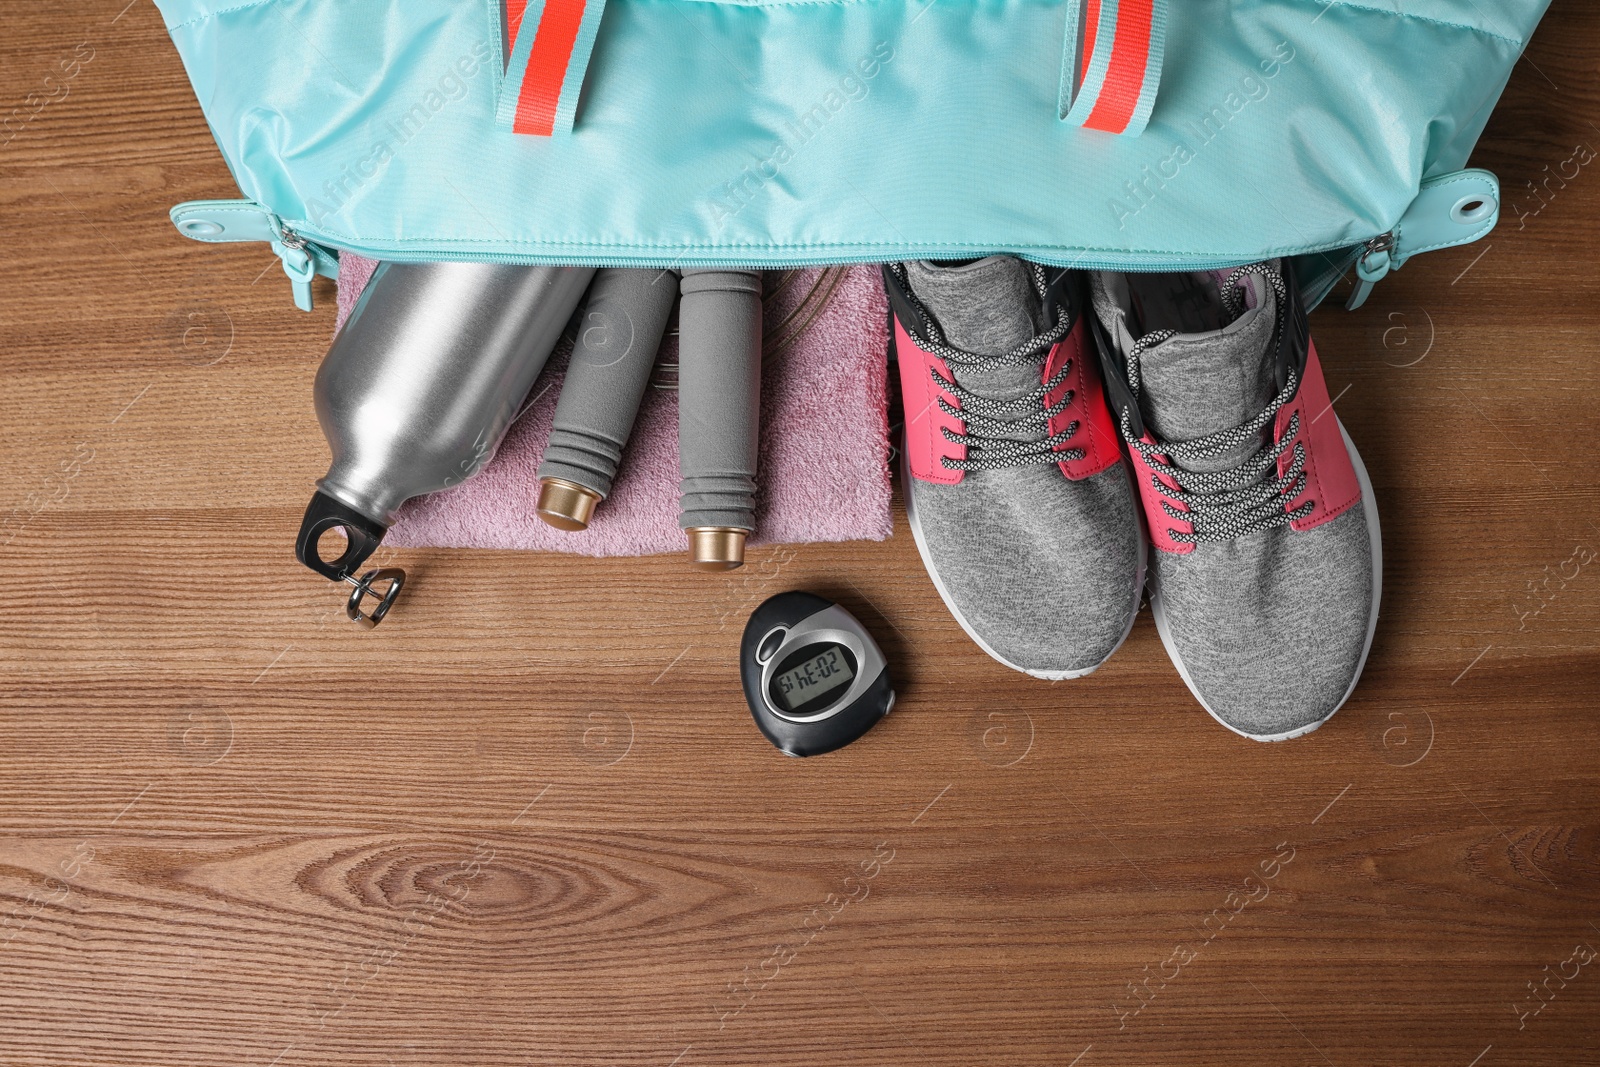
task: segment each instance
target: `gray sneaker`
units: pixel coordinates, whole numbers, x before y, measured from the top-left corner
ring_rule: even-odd
[[[1191,691],[1211,715],[1234,732],[1261,741],[1287,740],[1315,730],[1347,700],[1361,675],[1376,625],[1381,587],[1381,535],[1371,484],[1357,451],[1334,414],[1292,270],[1284,260],[1223,272],[1141,275],[1098,273],[1090,281],[1108,397],[1129,448],[1152,542],[1151,606],[1163,644]]]
[[[1010,668],[1050,681],[1085,676],[1105,661],[1126,638],[1140,603],[1146,550],[1130,479],[1087,338],[1081,277],[1001,255],[959,264],[912,262],[883,268],[893,314],[892,332],[905,408],[906,503],[909,522],[928,573],[954,618],[984,651]]]

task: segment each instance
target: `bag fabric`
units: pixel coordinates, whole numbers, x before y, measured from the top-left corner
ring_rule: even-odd
[[[1012,253],[1051,264],[1112,269],[1218,268],[1280,255],[1322,255],[1342,273],[1368,243],[1393,235],[1429,179],[1451,178],[1463,165],[1548,0],[1409,0],[1403,13],[1385,0],[643,0],[432,0],[157,0],[215,136],[243,193],[266,220],[246,232],[287,237],[301,270],[330,270],[321,248],[393,259],[467,258],[608,265],[781,266]],[[1394,267],[1415,251],[1481,237],[1498,217],[1493,178],[1471,171],[1471,185],[1379,250]],[[173,218],[191,237],[224,240],[240,236],[198,208]]]

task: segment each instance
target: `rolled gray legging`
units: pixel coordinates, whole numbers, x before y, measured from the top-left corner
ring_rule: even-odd
[[[705,269],[682,271],[679,317],[680,349],[679,392],[680,526],[685,529],[720,527],[753,531],[759,416],[762,325],[762,276],[756,271]]]
[[[539,479],[558,478],[582,486],[604,499],[610,493],[624,447],[629,438],[678,289],[678,278],[671,270],[651,269],[603,269],[597,272],[590,288],[577,339],[557,405],[552,432],[538,472]]]

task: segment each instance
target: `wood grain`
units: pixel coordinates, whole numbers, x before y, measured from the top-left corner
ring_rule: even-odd
[[[1377,484],[1385,531],[1385,615],[1362,688],[1334,721],[1303,741],[1267,747],[1235,739],[1194,706],[1144,617],[1121,652],[1091,679],[1049,686],[1005,671],[963,637],[925,577],[901,517],[889,543],[760,549],[744,573],[707,579],[670,557],[616,562],[484,552],[392,551],[415,579],[403,610],[371,634],[344,622],[338,595],[291,559],[291,536],[327,454],[308,399],[331,326],[331,290],[300,315],[266,251],[185,243],[165,219],[173,201],[236,194],[151,5],[6,5],[0,100],[19,103],[76,46],[94,50],[71,85],[0,150],[0,688],[0,1063],[24,1065],[823,1064],[1600,1064],[1600,961],[1576,969],[1575,945],[1600,946],[1599,567],[1577,562],[1600,548],[1596,245],[1600,179],[1591,169],[1536,199],[1530,188],[1581,145],[1600,144],[1600,11],[1558,3],[1522,60],[1474,161],[1500,174],[1508,203],[1502,226],[1480,245],[1427,255],[1386,281],[1359,314],[1320,310],[1312,321],[1332,392]],[[797,586],[835,598],[869,622],[896,666],[901,703],[865,741],[819,761],[782,760],[750,727],[733,661],[742,620],[765,595]]]

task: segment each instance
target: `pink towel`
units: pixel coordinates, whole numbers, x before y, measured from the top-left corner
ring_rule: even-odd
[[[827,307],[789,347],[764,361],[756,544],[888,538],[892,530],[887,430],[886,303],[877,267],[846,269]],[[611,495],[599,505],[589,529],[577,533],[551,529],[536,514],[539,462],[549,436],[570,347],[563,343],[533,388],[531,401],[511,428],[493,461],[463,485],[408,502],[385,540],[392,545],[549,550],[596,556],[638,555],[684,551],[687,543],[678,523],[677,395],[673,391],[649,387]],[[376,264],[348,253],[341,257],[337,323],[343,324]],[[770,329],[796,308],[821,271],[807,269],[769,303],[766,312]],[[667,338],[662,356],[675,363],[675,339]]]

